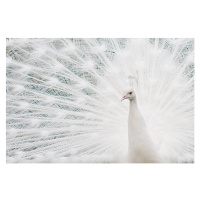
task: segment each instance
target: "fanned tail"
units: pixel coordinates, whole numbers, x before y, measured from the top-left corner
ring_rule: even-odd
[[[137,94],[138,105],[145,120],[149,133],[157,145],[158,151],[175,162],[186,162],[193,161],[194,143],[193,112],[194,102],[194,63],[193,59],[194,43],[193,39],[99,39],[10,39],[7,43],[7,162],[121,162],[127,153],[127,135],[128,103],[121,103],[122,91],[129,85],[128,76],[134,77],[133,86]]]

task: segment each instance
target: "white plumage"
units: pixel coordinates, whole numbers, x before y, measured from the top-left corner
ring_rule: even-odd
[[[7,162],[194,162],[194,116],[193,112],[194,102],[194,63],[193,59],[194,45],[193,39],[8,39],[7,44]],[[124,91],[131,82],[137,101],[130,100],[130,110],[128,101],[120,102]]]
[[[137,106],[136,96],[134,90],[130,89],[123,98],[122,100],[129,99],[130,101],[129,113],[128,124],[128,152],[126,161],[128,162],[139,163],[155,163],[164,162],[165,160],[160,157],[159,152],[155,147],[155,145],[148,133],[147,134],[146,126],[145,122]]]

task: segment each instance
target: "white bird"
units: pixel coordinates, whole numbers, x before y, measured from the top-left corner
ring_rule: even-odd
[[[7,44],[7,139],[7,162],[106,162],[123,162],[146,163],[175,162],[194,162],[194,39],[189,39],[8,39]],[[130,101],[130,106],[128,101],[119,102],[123,96]],[[131,86],[131,90],[127,90],[124,95],[124,89]]]
[[[130,100],[129,114],[128,125],[128,139],[129,143],[128,150],[127,162],[140,163],[155,163],[162,162],[162,160],[151,138],[148,134],[146,128],[145,122],[137,106],[136,96],[134,90],[130,89],[122,99],[122,101],[126,99]]]

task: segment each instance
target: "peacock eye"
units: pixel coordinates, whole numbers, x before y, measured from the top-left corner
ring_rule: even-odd
[[[131,94],[132,94],[132,92],[128,93]]]

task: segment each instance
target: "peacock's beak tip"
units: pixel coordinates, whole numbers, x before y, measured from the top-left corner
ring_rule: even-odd
[[[125,95],[121,100],[121,102],[126,99],[127,99]]]

